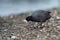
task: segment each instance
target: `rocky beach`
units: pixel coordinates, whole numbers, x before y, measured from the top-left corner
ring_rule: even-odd
[[[25,18],[30,15],[31,15],[32,12],[28,12],[17,14],[10,15],[8,16],[0,17],[0,40],[60,40],[60,9],[54,8],[55,9],[50,9],[48,10],[52,12],[51,15],[52,16],[49,20],[48,25],[47,27],[46,22],[44,23],[43,24],[44,27],[41,29],[35,28],[33,27],[37,27],[36,26],[35,22],[30,22],[26,23],[25,20],[26,22]],[[35,24],[35,25],[34,26],[34,24]]]

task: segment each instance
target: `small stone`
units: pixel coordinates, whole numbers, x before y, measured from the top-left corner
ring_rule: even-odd
[[[44,37],[47,38],[47,36]]]
[[[45,32],[46,32],[45,28],[43,28],[42,31]]]
[[[57,28],[60,28],[60,26],[57,26]]]
[[[57,26],[58,25],[54,23],[53,26]]]
[[[57,39],[59,39],[58,35],[56,38]]]
[[[52,35],[52,37],[56,37],[56,35]]]
[[[37,35],[37,39],[38,38],[41,36]]]
[[[55,18],[60,19],[60,17],[58,16]]]
[[[47,36],[51,35],[49,34],[48,32]]]
[[[48,23],[48,25],[52,25],[52,23]]]
[[[23,38],[25,35],[22,35]]]
[[[20,35],[21,34],[17,34],[18,38]]]
[[[4,31],[7,31],[9,29],[4,29]]]
[[[42,32],[44,30],[39,30]]]
[[[13,39],[14,39],[18,38],[15,36],[10,37]]]
[[[44,24],[43,22],[42,26],[46,25]]]
[[[7,39],[7,40],[11,40],[8,36]]]
[[[51,18],[50,21],[54,21],[54,18]]]

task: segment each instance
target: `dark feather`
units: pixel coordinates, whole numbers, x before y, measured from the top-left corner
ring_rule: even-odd
[[[51,16],[50,13],[52,12],[41,10],[39,11],[33,12],[32,15],[27,17],[26,20],[29,21],[40,22],[44,22],[52,17]]]

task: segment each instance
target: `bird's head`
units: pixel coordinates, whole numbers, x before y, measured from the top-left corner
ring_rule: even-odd
[[[31,21],[32,20],[32,16],[28,16],[26,19],[27,21]]]

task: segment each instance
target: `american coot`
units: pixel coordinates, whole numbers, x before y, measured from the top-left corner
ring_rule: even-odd
[[[45,21],[51,18],[50,12],[51,13],[50,11],[40,10],[38,11],[33,12],[31,16],[26,17],[26,20],[29,21],[36,22],[40,22],[40,26],[42,26],[42,23],[47,22]]]

